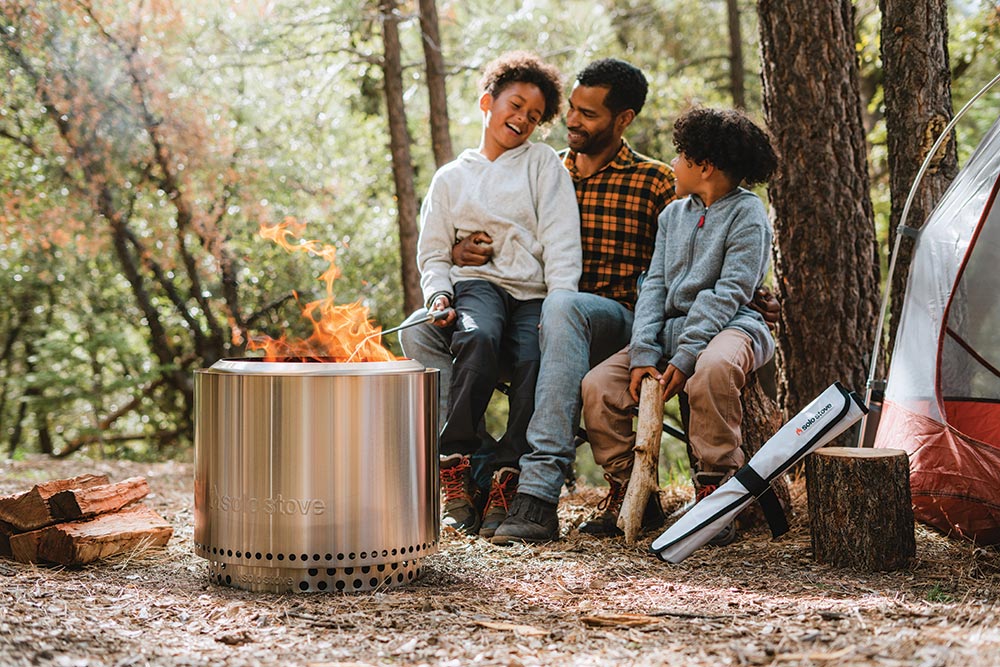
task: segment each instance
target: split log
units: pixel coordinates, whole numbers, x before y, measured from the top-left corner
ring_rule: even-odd
[[[79,489],[70,489],[56,493],[49,500],[49,505],[53,515],[62,521],[79,519],[116,511],[148,495],[149,489],[146,479],[142,477],[132,477],[119,482]]]
[[[629,482],[619,514],[617,525],[624,533],[626,542],[632,544],[640,531],[645,508],[651,496],[656,496],[659,492],[658,466],[661,443],[663,412],[662,391],[658,381],[647,375],[641,382],[639,407],[634,448],[635,458]]]
[[[908,566],[915,553],[914,521],[909,481],[909,461],[905,451],[894,449],[827,447],[818,450],[806,459],[806,482],[813,553],[817,561],[840,567],[851,567],[868,571],[901,569]]]
[[[10,523],[17,531],[29,531],[56,523],[61,519],[53,515],[48,501],[54,495],[60,492],[77,488],[82,489],[100,485],[108,484],[109,480],[105,475],[96,476],[87,474],[72,478],[55,480],[36,485],[30,490],[24,493],[0,497],[0,520]]]
[[[109,514],[105,514],[88,521],[58,524],[33,531],[12,536],[10,541],[14,558],[21,562],[52,562],[67,565],[81,565],[141,547],[165,546],[172,535],[172,527],[152,509],[141,505]]]

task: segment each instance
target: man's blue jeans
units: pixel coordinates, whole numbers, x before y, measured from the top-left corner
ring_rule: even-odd
[[[521,474],[518,490],[553,503],[557,502],[564,481],[571,472],[576,453],[574,440],[580,421],[582,379],[590,369],[627,345],[630,339],[633,313],[618,302],[592,294],[555,291],[543,301],[540,332],[541,360],[535,395],[535,411],[528,428],[527,437],[530,451],[521,458]],[[440,419],[443,423],[448,403],[447,393],[451,383],[452,359],[450,348],[450,331],[429,325],[420,325],[399,331],[404,354],[420,362],[426,367],[440,369]],[[411,318],[426,317],[426,310],[420,309]]]
[[[535,393],[535,411],[528,428],[527,435],[530,451],[521,458],[521,472],[518,491],[557,504],[564,480],[571,472],[576,453],[574,438],[580,424],[582,379],[591,368],[629,344],[633,313],[616,301],[592,294],[557,291],[549,295],[543,303],[540,332],[541,362]]]

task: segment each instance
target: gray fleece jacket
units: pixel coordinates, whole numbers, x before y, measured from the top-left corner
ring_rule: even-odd
[[[723,328],[735,328],[745,332],[751,338],[756,368],[762,366],[774,353],[774,341],[761,315],[749,307],[756,287],[762,283],[768,268],[772,234],[765,208],[759,197],[742,188],[738,188],[707,207],[696,195],[672,202],[661,212],[651,265],[637,300],[630,350],[630,367],[658,366],[663,357],[690,378],[693,373],[697,356]]]
[[[505,152],[492,162],[476,150],[466,150],[454,161],[440,168],[435,174],[421,210],[422,226],[418,243],[418,267],[421,272],[421,285],[425,301],[439,292],[454,295],[453,284],[462,280],[481,279],[498,285],[518,300],[542,298],[555,289],[577,291],[582,266],[579,210],[572,180],[555,151],[549,145],[526,143]],[[485,231],[492,237],[494,254],[491,261],[482,266],[459,267],[452,264],[451,251],[453,243],[477,231]]]

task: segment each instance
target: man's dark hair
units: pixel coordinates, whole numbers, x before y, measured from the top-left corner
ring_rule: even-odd
[[[521,51],[513,51],[504,54],[487,64],[479,84],[480,90],[491,95],[495,98],[510,84],[518,82],[528,83],[537,86],[542,93],[545,101],[545,108],[539,124],[545,124],[559,114],[562,97],[562,79],[557,67],[546,63],[532,53]]]
[[[616,115],[627,109],[632,109],[637,116],[644,105],[648,90],[648,82],[641,70],[627,62],[612,58],[605,58],[590,63],[577,75],[576,80],[579,85],[590,87],[599,86],[609,88],[604,104]]]
[[[768,181],[777,166],[777,158],[766,131],[754,124],[747,115],[740,111],[705,108],[695,108],[683,114],[674,124],[673,144],[679,153],[683,153],[684,157],[697,164],[708,162],[728,175],[737,183],[744,181],[750,186]]]

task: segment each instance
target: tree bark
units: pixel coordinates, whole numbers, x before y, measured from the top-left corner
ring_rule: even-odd
[[[423,51],[425,60],[426,77],[429,96],[429,108],[432,148],[437,168],[455,159],[450,134],[450,124],[447,105],[446,80],[442,46],[440,34],[436,0],[420,0],[419,7]]]
[[[904,206],[913,182],[931,147],[952,117],[951,84],[948,47],[947,1],[943,0],[879,0],[882,17],[881,43],[884,74],[884,94],[891,204],[888,247],[893,248]],[[916,192],[908,214],[907,227],[920,228],[957,173],[957,153],[953,132],[933,158]],[[902,238],[891,285],[892,298],[888,331],[888,350],[892,350],[899,321],[913,248],[912,238]]]
[[[414,171],[410,150],[411,139],[408,128],[403,96],[401,49],[398,28],[400,18],[396,0],[380,0],[379,5],[383,28],[384,59],[382,65],[389,126],[390,141],[398,218],[401,273],[404,301],[403,306],[404,312],[412,312],[423,304],[416,261],[417,227],[417,206],[414,185]]]
[[[868,571],[901,569],[908,566],[915,553],[914,518],[911,504],[908,457],[904,450],[848,447],[829,447],[819,449],[806,459],[806,480],[813,552],[817,561],[841,567],[852,567]]]
[[[776,247],[774,269],[782,311],[777,341],[779,399],[785,414],[794,414],[837,379],[860,391],[866,382],[866,354],[871,348],[878,305],[878,260],[863,131],[851,4],[848,0],[761,0],[758,5],[763,59],[764,108],[779,158],[779,167],[768,188],[774,217]]]
[[[740,12],[738,0],[727,0],[727,9],[730,47],[729,54],[730,87],[734,107],[742,109],[746,107],[744,80],[744,65],[740,19]]]

